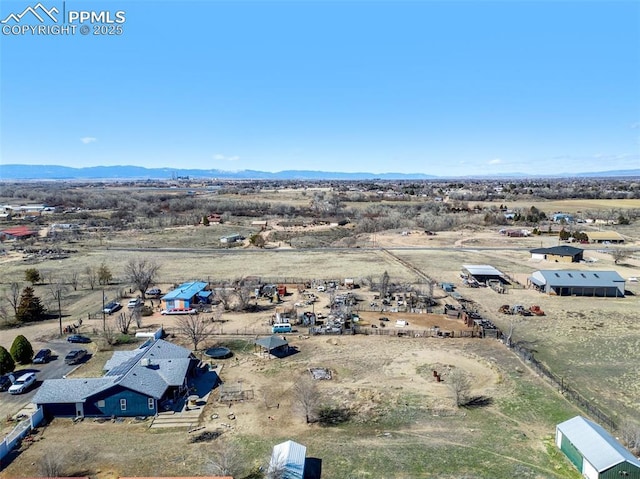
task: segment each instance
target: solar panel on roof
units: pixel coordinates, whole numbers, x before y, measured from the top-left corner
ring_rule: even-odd
[[[136,355],[107,372],[105,376],[121,376],[127,373],[140,359],[144,354],[145,351],[141,351],[140,353]]]

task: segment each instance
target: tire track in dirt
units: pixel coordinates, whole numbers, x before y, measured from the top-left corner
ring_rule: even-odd
[[[435,281],[425,273],[420,270],[408,262],[400,258],[392,253],[387,249],[383,248],[380,248],[380,251],[391,259],[400,264],[412,272],[420,278],[428,282],[435,284]]]
[[[447,444],[453,446],[480,451],[484,453],[505,459],[512,462],[528,466],[535,470],[544,472],[552,475],[554,477],[563,478],[566,476],[559,474],[553,470],[541,467],[538,465],[503,454],[483,448],[479,447],[447,440],[445,439],[439,439],[439,443]],[[398,431],[394,434],[409,436],[411,436],[422,439],[432,439],[427,436],[416,432],[402,431]]]

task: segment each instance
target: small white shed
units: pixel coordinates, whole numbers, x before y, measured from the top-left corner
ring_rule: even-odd
[[[268,471],[269,474],[276,474],[283,479],[303,479],[306,457],[306,447],[291,440],[278,444],[273,449]]]

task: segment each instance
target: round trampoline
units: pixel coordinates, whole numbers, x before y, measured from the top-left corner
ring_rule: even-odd
[[[225,359],[231,357],[233,354],[229,348],[223,347],[214,347],[206,350],[204,353],[206,356],[215,359]]]

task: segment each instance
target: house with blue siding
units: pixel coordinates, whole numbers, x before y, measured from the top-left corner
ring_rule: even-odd
[[[46,416],[99,417],[124,416],[144,416],[155,415],[162,410],[162,406],[176,401],[187,393],[188,387],[187,380],[199,362],[188,349],[160,339],[151,339],[133,351],[117,351],[105,365],[105,375],[99,378],[55,379],[45,380],[34,397],[32,402],[42,407]]]
[[[208,288],[208,283],[204,282],[188,282],[180,285],[175,289],[165,295],[161,299],[166,310],[183,309],[187,309],[192,308],[199,304],[209,304],[213,293]]]

